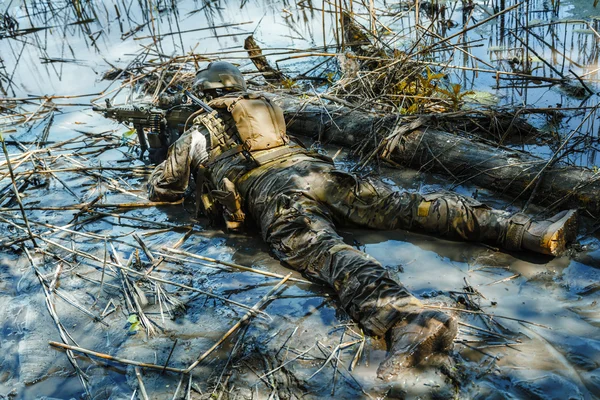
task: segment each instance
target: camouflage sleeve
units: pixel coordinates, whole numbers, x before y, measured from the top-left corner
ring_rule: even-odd
[[[153,201],[175,201],[182,198],[188,186],[190,175],[199,165],[208,159],[208,151],[206,137],[206,129],[201,126],[194,126],[187,131],[169,148],[166,160],[157,166],[152,173],[149,179],[148,186],[148,191],[149,199]]]

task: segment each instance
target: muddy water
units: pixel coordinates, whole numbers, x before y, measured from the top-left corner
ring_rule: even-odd
[[[463,324],[453,353],[436,367],[409,369],[391,383],[379,382],[374,372],[386,353],[382,340],[363,338],[326,288],[314,284],[294,283],[277,292],[263,310],[267,313],[236,334],[181,381],[179,374],[144,371],[142,380],[150,398],[172,398],[181,382],[178,398],[192,397],[289,398],[293,397],[496,398],[590,399],[600,397],[600,317],[597,304],[600,273],[600,240],[593,234],[594,222],[585,220],[580,231],[579,246],[568,255],[554,259],[502,252],[486,246],[453,242],[413,233],[344,230],[345,239],[387,265],[393,275],[428,303],[455,307],[461,299],[471,299],[488,313],[509,318],[486,319],[464,313],[458,314],[462,323],[497,332],[494,337]],[[99,93],[109,85],[98,76],[109,68],[104,60],[124,68],[150,39],[121,38],[143,24],[136,37],[173,31],[179,22],[181,31],[250,20],[252,24],[167,36],[160,51],[170,56],[182,47],[205,53],[239,50],[246,33],[251,31],[268,48],[323,46],[321,11],[282,2],[255,2],[243,5],[222,2],[211,7],[199,2],[179,2],[176,16],[169,3],[153,7],[154,22],[144,19],[140,10],[146,4],[119,2],[119,19],[112,3],[95,3],[94,23],[42,30],[20,41],[0,39],[2,67],[17,84],[7,87],[8,95],[49,94],[72,95]],[[149,302],[143,309],[158,327],[155,335],[147,336],[142,328],[134,334],[127,317],[132,313],[122,295],[123,279],[114,268],[46,243],[39,247],[62,256],[62,262],[38,252],[32,252],[33,264],[49,284],[61,266],[54,292],[50,296],[60,323],[78,346],[123,358],[179,368],[185,368],[220,339],[247,310],[167,283],[161,287],[186,306],[184,312],[157,300],[154,284],[139,283]],[[49,341],[62,341],[56,324],[47,311],[43,289],[27,256],[17,246],[0,254],[0,398],[84,398],[85,391],[65,353],[47,346]],[[77,228],[83,233],[101,235],[102,240],[56,232],[44,237],[65,247],[124,264],[137,250],[144,269],[151,263],[131,234],[136,233],[155,255],[185,238],[187,229],[164,231],[164,224],[195,225],[180,249],[284,275],[289,271],[270,255],[257,233],[229,235],[190,218],[191,204],[177,207],[143,208],[121,213],[143,221],[106,217]],[[189,258],[182,263],[165,260],[157,269],[163,278],[252,306],[279,280],[202,265]],[[130,193],[122,194],[87,174],[58,172],[71,194],[55,178],[23,192],[25,206],[65,206],[91,200],[103,192],[107,203],[135,202],[144,196],[145,177],[106,172]],[[471,89],[492,93],[500,104],[587,106],[597,104],[598,98],[575,99],[556,87],[492,88],[498,82],[486,74],[458,73],[451,78]],[[75,360],[87,377],[88,390],[94,399],[140,399],[140,387],[132,367],[114,363],[108,365],[79,356]],[[68,106],[55,113],[47,140],[60,141],[79,137],[82,132],[114,134],[113,138],[95,144],[112,145],[127,129],[107,121],[83,107]],[[126,145],[94,155],[80,154],[93,148],[92,138],[54,150],[52,167],[142,165],[128,158]],[[588,84],[595,88],[597,62],[593,57],[593,36],[579,25],[566,25],[550,33],[571,40],[570,56],[578,65],[566,63],[578,76],[590,72]],[[70,3],[53,2],[49,11],[38,2],[27,2],[27,6],[3,3],[23,26],[57,26],[77,20]],[[499,34],[497,23],[475,30],[470,40],[485,38],[485,46],[471,49],[484,61],[497,56],[505,64],[515,43]],[[390,185],[423,192],[448,187],[444,179],[412,171],[383,169],[379,172]],[[563,1],[558,17],[550,15],[548,2],[530,1],[530,19],[589,19],[599,14],[587,1]],[[78,210],[31,210],[26,213],[36,233],[49,229],[38,223],[65,226]],[[456,190],[494,206],[516,211],[517,205],[475,187],[460,186]],[[36,139],[48,122],[42,119],[31,126],[5,126],[5,132],[24,142]],[[590,132],[589,149],[572,162],[591,166],[597,163],[594,151],[597,123],[592,117],[581,131]],[[281,60],[280,66],[292,73],[302,73],[316,64],[314,59]],[[584,114],[575,112],[552,127],[564,135],[581,124]],[[478,0],[473,17],[482,21],[497,3]],[[415,20],[409,11],[401,18],[390,18],[390,27],[398,31]],[[24,238],[24,233],[2,222],[2,238]],[[556,144],[548,143],[529,147],[542,155],[550,153]],[[248,71],[252,69],[241,52],[228,54]],[[87,103],[93,96],[60,100],[56,103]],[[351,168],[355,164],[342,153],[338,158],[342,167]],[[22,223],[18,213],[1,212],[0,216]],[[463,13],[458,5],[450,19],[461,22]],[[81,310],[102,317],[103,325]],[[534,116],[532,121],[543,127],[548,123]],[[11,144],[8,152],[19,155],[20,150]],[[214,38],[215,33],[244,35]],[[335,44],[331,34],[326,35],[329,48]],[[328,33],[333,20],[325,18]],[[31,169],[27,163],[16,171]],[[507,16],[504,24],[516,23]],[[124,92],[116,100],[126,101]]]

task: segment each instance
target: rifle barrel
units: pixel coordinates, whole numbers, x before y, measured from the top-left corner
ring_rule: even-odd
[[[207,104],[194,95],[188,90],[184,90],[184,94],[195,104],[199,106],[203,109],[208,113],[212,113],[214,110]]]

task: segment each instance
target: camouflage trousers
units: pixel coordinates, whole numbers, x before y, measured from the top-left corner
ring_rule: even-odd
[[[378,229],[405,229],[431,233],[446,237],[474,241],[499,242],[510,214],[493,210],[472,199],[449,193],[436,193],[429,195],[393,191],[380,181],[362,179],[335,169],[332,165],[306,156],[298,156],[256,173],[238,183],[238,189],[245,200],[247,210],[259,225],[263,237],[279,259],[313,280],[324,282],[335,290],[343,307],[370,335],[382,336],[401,316],[403,307],[419,303],[402,284],[391,277],[386,269],[373,258],[345,243],[335,230],[336,226],[354,226]]]

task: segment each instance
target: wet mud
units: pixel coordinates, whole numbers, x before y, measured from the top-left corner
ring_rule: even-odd
[[[584,217],[575,246],[564,256],[556,258],[506,252],[484,245],[461,243],[405,231],[387,232],[346,229],[341,232],[347,241],[375,258],[428,305],[450,308],[462,324],[451,355],[431,358],[427,364],[404,371],[390,383],[377,379],[376,370],[386,354],[384,339],[365,336],[339,306],[332,292],[322,285],[289,281],[270,297],[260,313],[241,326],[189,374],[142,368],[138,379],[134,366],[69,352],[48,345],[61,341],[61,330],[73,345],[119,358],[184,370],[209,349],[249,311],[229,300],[251,308],[281,280],[168,252],[172,248],[281,275],[291,272],[271,255],[255,229],[243,234],[228,234],[192,217],[194,206],[189,199],[180,205],[143,208],[100,208],[78,215],[78,221],[95,216],[99,218],[78,225],[74,218],[82,208],[66,209],[74,204],[89,203],[102,193],[104,205],[143,202],[148,168],[134,156],[124,127],[106,120],[85,106],[66,106],[54,114],[51,126],[46,119],[35,120],[31,125],[2,126],[11,158],[25,153],[14,142],[34,143],[48,126],[47,142],[72,141],[67,145],[41,152],[56,170],[74,167],[92,167],[90,172],[57,171],[60,181],[46,174],[21,193],[31,229],[42,237],[35,252],[26,232],[10,223],[24,224],[16,204],[7,197],[0,202],[0,239],[16,243],[0,250],[0,399],[75,398],[114,399],[142,398],[140,380],[150,399],[242,399],[345,398],[600,399],[600,241],[596,219]],[[30,41],[48,41],[42,48],[27,45],[19,62],[4,53],[17,52],[16,42],[0,39],[4,70],[19,66],[6,96],[19,97],[34,93],[87,94],[101,91],[110,83],[97,79],[108,67],[102,58],[125,68],[139,44],[126,35],[141,25],[138,36],[147,35],[152,22],[130,16],[115,17],[106,5],[110,21],[94,46],[85,30],[46,31]],[[181,29],[255,20],[249,31],[264,17],[255,34],[270,47],[304,46],[321,40],[320,2],[312,10],[285,1],[272,3],[257,1],[239,10],[228,3],[213,8],[199,2],[181,2],[177,14],[165,3],[155,11],[155,26],[166,32],[178,15]],[[520,203],[469,185],[454,187],[445,177],[375,165],[366,173],[378,174],[393,187],[424,192],[449,188],[498,208],[519,211]],[[513,90],[494,90],[504,103],[519,101],[587,107],[599,99],[575,100],[557,88],[533,89],[527,94]],[[591,18],[599,13],[587,1],[563,1],[560,18]],[[235,37],[204,38],[197,50],[210,54],[242,45]],[[163,43],[167,51],[191,46],[217,29],[192,36],[174,37]],[[567,162],[593,167],[598,161],[594,148],[598,136],[590,135],[590,151],[578,153]],[[347,171],[357,166],[354,158],[345,151],[326,146],[322,148]],[[142,274],[155,264],[153,273],[171,283],[157,283],[116,267],[123,264]],[[494,78],[465,76],[476,91],[491,90]],[[573,47],[594,46],[590,32],[561,32],[575,35]],[[491,30],[477,30],[475,35],[487,34],[499,55],[503,44],[494,24]],[[542,156],[552,155],[554,143],[521,146]],[[282,62],[286,69],[297,72],[310,68],[313,62]],[[81,62],[40,64],[40,56],[77,59]],[[582,114],[563,121],[559,128],[566,131],[581,123]],[[496,2],[482,1],[476,14],[481,20]],[[22,6],[9,10],[26,27],[26,10]],[[130,317],[138,314],[137,301],[150,323],[138,323]],[[465,304],[474,304],[488,315],[463,312]],[[59,36],[68,37],[75,54],[61,48]],[[228,34],[246,33],[244,25],[227,29]],[[550,123],[534,115],[532,123],[550,128]],[[548,9],[547,2],[531,2],[531,8]],[[79,99],[55,101],[88,103],[94,95]],[[15,172],[24,174],[31,166],[23,163]],[[135,167],[137,172],[100,169]],[[67,15],[66,8],[56,7],[55,16]],[[55,229],[72,223],[73,233]],[[152,254],[153,261],[133,234],[137,235]],[[11,181],[2,176],[2,191]],[[249,61],[243,60],[245,70],[252,70]],[[507,63],[513,53],[498,58]],[[479,56],[491,58],[483,48]],[[598,128],[590,121],[589,132]],[[531,207],[531,214],[544,211]]]

